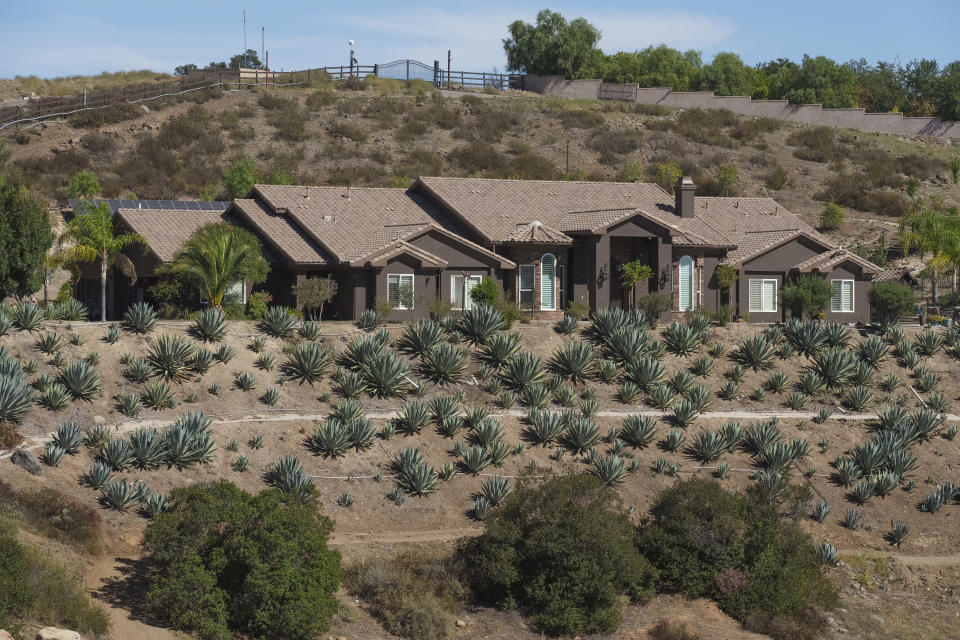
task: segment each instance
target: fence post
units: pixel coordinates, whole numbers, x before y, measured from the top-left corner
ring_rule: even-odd
[[[374,75],[377,77],[379,77],[379,64],[374,64]]]
[[[311,76],[309,67],[307,70],[307,83],[309,84],[311,81],[310,76]]]
[[[407,60],[406,61],[406,80],[409,81],[410,79],[410,63],[409,59]]]

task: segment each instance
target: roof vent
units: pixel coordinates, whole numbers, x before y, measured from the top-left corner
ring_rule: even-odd
[[[309,185],[305,185],[305,189],[303,197],[305,198],[303,199],[309,199]]]
[[[333,220],[333,216],[326,214],[328,215],[324,215],[323,218],[326,221],[331,221]]]
[[[529,227],[534,228],[538,228],[543,226],[541,222],[537,220],[535,220],[529,223]]]

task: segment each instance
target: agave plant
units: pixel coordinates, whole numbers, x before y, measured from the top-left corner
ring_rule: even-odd
[[[922,367],[918,367],[914,370],[915,380],[914,387],[919,391],[923,393],[931,392],[938,388],[942,378],[938,375]]]
[[[345,424],[353,422],[363,417],[363,409],[359,404],[351,400],[344,400],[334,406],[330,414],[331,417]]]
[[[90,466],[87,472],[83,477],[83,483],[97,491],[107,483],[113,470],[108,464],[98,460],[93,462]]]
[[[384,351],[370,358],[363,366],[360,372],[363,376],[372,394],[380,398],[399,396],[406,392],[409,385],[409,365],[393,351]]]
[[[444,338],[444,329],[440,324],[432,320],[418,320],[406,327],[397,341],[396,346],[400,352],[420,357],[431,349],[441,344]]]
[[[707,388],[701,385],[695,385],[688,390],[684,397],[699,413],[705,411],[709,408],[712,394]]]
[[[823,328],[824,337],[826,344],[829,348],[846,348],[849,344],[851,337],[849,328],[844,323],[826,323]]]
[[[102,393],[102,383],[94,368],[83,360],[73,362],[62,369],[57,379],[70,393],[73,398],[89,401]]]
[[[866,386],[859,385],[850,388],[844,396],[843,401],[850,409],[856,412],[861,412],[865,410],[873,400],[873,395]]]
[[[634,361],[627,363],[625,370],[625,375],[626,379],[636,384],[645,391],[649,392],[652,386],[657,384],[663,379],[665,372],[663,365],[651,356],[643,356]]]
[[[571,335],[576,332],[580,321],[575,317],[569,314],[564,314],[562,319],[555,323],[554,330],[561,335]]]
[[[313,341],[320,337],[320,327],[316,322],[310,321],[305,321],[297,331],[300,338],[307,341]]]
[[[830,566],[834,566],[838,564],[837,553],[837,548],[829,543],[827,541],[814,546],[814,552],[819,562],[824,565]]]
[[[476,475],[482,471],[493,462],[490,457],[481,445],[473,445],[464,451],[461,457],[461,463],[466,472]]]
[[[866,480],[862,480],[855,485],[852,490],[850,495],[854,502],[856,502],[859,506],[865,504],[869,499],[875,495],[875,486],[873,483]]]
[[[138,383],[144,383],[153,373],[153,367],[149,362],[141,358],[131,361],[124,372],[124,376],[128,378],[131,382]]]
[[[436,471],[431,467],[427,465],[419,451],[408,446],[395,455],[391,463],[391,468],[396,478],[397,485],[408,494],[418,496],[428,495],[436,490],[438,479]]]
[[[277,338],[285,339],[292,336],[298,319],[290,313],[290,309],[284,306],[271,306],[264,314],[260,322],[259,327],[263,332],[270,336]]]
[[[480,347],[478,357],[495,369],[500,369],[505,362],[517,354],[520,349],[520,335],[516,332],[500,331],[490,336],[486,342]]]
[[[279,390],[275,387],[268,387],[264,392],[259,398],[261,402],[268,406],[274,406],[278,402],[279,398]]]
[[[779,394],[785,390],[789,383],[789,378],[784,372],[777,372],[765,381],[764,386],[769,392]]]
[[[473,516],[478,521],[483,520],[486,515],[493,506],[485,496],[481,495],[477,495],[474,499],[473,510]]]
[[[618,437],[627,444],[636,449],[641,449],[645,448],[655,441],[657,436],[656,421],[647,416],[637,415],[629,415],[622,423],[618,433]]]
[[[774,354],[774,347],[763,334],[758,334],[747,338],[740,342],[737,348],[732,355],[735,361],[755,371],[764,370],[771,368]]]
[[[644,355],[651,355],[651,340],[649,332],[646,328],[632,325],[624,325],[615,330],[602,344],[605,354],[616,363],[623,365],[632,362]]]
[[[619,375],[620,371],[619,365],[613,360],[602,359],[597,362],[595,373],[595,377],[600,381],[608,384],[614,382]]]
[[[876,336],[872,336],[857,344],[856,351],[861,361],[867,364],[875,370],[883,363],[887,356],[888,350],[882,339]]]
[[[559,414],[551,412],[537,412],[533,418],[529,421],[529,425],[525,432],[525,436],[531,441],[542,446],[557,442],[563,432],[565,425]]]
[[[139,427],[130,437],[130,448],[134,457],[133,465],[139,469],[148,470],[155,470],[167,461],[168,453],[166,439],[154,428]]]
[[[661,446],[665,451],[674,452],[681,448],[686,440],[686,436],[684,432],[675,428],[668,429],[668,431],[664,440],[662,441]]]
[[[687,398],[683,398],[678,402],[674,404],[671,417],[672,422],[677,426],[684,429],[691,425],[700,412],[695,403]]]
[[[584,332],[587,337],[597,345],[605,345],[608,339],[621,328],[627,326],[639,328],[645,328],[646,323],[642,311],[628,312],[619,307],[609,307],[592,312],[591,323]]]
[[[937,354],[943,348],[944,342],[944,337],[942,333],[927,329],[917,334],[914,339],[913,343],[918,353],[923,356],[932,356]]]
[[[702,343],[700,337],[700,333],[693,327],[677,322],[673,322],[663,331],[663,339],[669,351],[679,356],[684,357],[694,352]]]
[[[155,326],[158,320],[158,316],[152,306],[144,302],[139,302],[130,306],[124,314],[122,322],[122,326],[127,330],[133,333],[140,334],[149,334]]]
[[[797,389],[807,396],[813,396],[821,393],[826,389],[827,384],[823,377],[817,373],[812,371],[802,373],[797,383]]]
[[[38,401],[40,405],[49,410],[54,411],[60,411],[64,409],[72,399],[72,395],[66,387],[59,383],[52,383],[45,387],[39,395]]]
[[[633,405],[637,403],[642,395],[642,391],[639,386],[634,383],[626,380],[621,387],[618,394],[618,398],[621,403],[629,405]]]
[[[422,361],[419,372],[428,379],[440,385],[453,384],[459,383],[467,367],[469,354],[466,350],[457,348],[448,344],[439,344],[429,349],[422,354]]]
[[[566,447],[574,454],[581,454],[586,452],[596,444],[600,439],[599,429],[593,421],[587,418],[581,416],[574,418],[567,423],[563,436],[563,441]]]
[[[385,322],[385,318],[373,309],[366,309],[360,316],[355,323],[358,328],[364,331],[370,332],[375,330]]]
[[[36,304],[30,303],[21,303],[10,309],[10,319],[12,323],[18,330],[32,332],[40,329],[45,318],[44,312]]]
[[[481,483],[480,493],[493,507],[498,506],[505,500],[513,488],[509,480],[500,476],[494,476]]]
[[[671,388],[676,395],[683,395],[693,387],[693,378],[689,371],[678,369],[673,375],[668,378],[666,382]]]
[[[615,454],[595,458],[591,463],[590,473],[600,479],[607,487],[612,487],[622,482],[627,473],[625,465],[621,457]]]
[[[691,364],[690,371],[695,375],[701,377],[708,377],[714,366],[714,359],[708,356],[703,356],[698,358]]]
[[[286,359],[281,368],[284,375],[289,379],[297,381],[301,384],[306,383],[312,384],[320,380],[327,370],[332,360],[332,349],[323,347],[314,341],[297,345],[287,354]]]
[[[43,462],[49,466],[56,467],[65,455],[66,451],[55,442],[50,442],[46,446],[42,455]]]
[[[130,467],[135,461],[135,456],[128,442],[123,439],[115,438],[106,443],[102,451],[101,456],[105,464],[115,471],[123,471]]]
[[[167,384],[159,380],[156,380],[146,386],[141,397],[143,405],[151,409],[158,410],[173,408],[176,404],[176,400]]]
[[[575,384],[584,382],[594,375],[597,364],[597,354],[595,349],[587,343],[578,341],[572,341],[565,343],[555,351],[547,364],[548,370],[563,378]]]
[[[662,383],[651,386],[648,391],[647,403],[658,409],[664,410],[671,406],[674,398],[674,394],[672,388],[667,383]]]
[[[812,519],[819,523],[823,523],[831,509],[827,502],[824,500],[820,500],[814,507],[811,514]]]
[[[234,383],[237,389],[244,391],[254,390],[256,384],[256,380],[252,374],[246,371],[242,371],[240,372],[236,372],[234,376]]]
[[[256,353],[260,353],[265,349],[266,345],[266,337],[258,335],[251,338],[251,341],[248,347],[252,352]]]
[[[194,319],[191,325],[190,330],[194,337],[205,342],[219,342],[226,334],[226,318],[224,313],[219,309],[212,307],[208,307],[200,312],[198,316]]]
[[[546,408],[549,404],[550,400],[550,395],[545,385],[541,384],[532,384],[527,387],[523,394],[523,402],[529,407],[537,410]]]
[[[829,389],[840,389],[849,383],[857,367],[856,357],[851,353],[839,348],[830,348],[813,355],[812,371],[818,374],[824,381]]]
[[[546,375],[541,358],[529,352],[520,352],[503,362],[501,375],[507,386],[516,391],[523,392],[528,386],[545,381]]]
[[[773,419],[769,421],[763,421],[752,424],[744,431],[740,442],[740,446],[743,451],[753,456],[758,456],[774,444],[782,440],[782,435],[777,425],[777,420]]]
[[[195,345],[180,334],[174,335],[162,335],[149,349],[147,360],[153,368],[155,375],[166,381],[182,382],[188,379],[190,375],[191,362],[195,352]]]
[[[124,511],[133,504],[139,501],[143,494],[143,490],[132,484],[128,484],[121,480],[112,480],[101,488],[101,502],[107,507],[119,511]]]
[[[738,395],[740,390],[738,384],[732,380],[726,380],[721,386],[718,391],[718,395],[721,399],[728,400],[734,400]]]
[[[727,450],[727,442],[722,433],[710,431],[699,431],[693,438],[689,446],[689,453],[696,459],[706,464],[711,464],[717,461]]]
[[[59,426],[53,437],[52,441],[67,454],[74,455],[78,453],[83,442],[83,430],[75,421],[66,421]]]
[[[55,332],[46,332],[37,339],[35,345],[38,350],[48,355],[52,355],[60,350],[63,346],[63,341],[61,336]]]
[[[395,420],[396,424],[401,431],[409,435],[419,434],[426,425],[430,418],[430,412],[421,402],[414,400],[406,403],[402,406]],[[453,415],[453,410],[441,416],[441,421]]]
[[[485,344],[492,335],[505,328],[506,324],[502,313],[495,307],[484,304],[479,304],[462,314],[456,327],[469,343],[476,346]]]
[[[785,398],[784,403],[790,409],[798,411],[803,410],[805,406],[807,396],[798,391],[794,391]]]
[[[827,339],[822,322],[814,320],[801,321],[797,319],[792,319],[785,327],[784,335],[787,340],[795,349],[797,353],[808,358],[819,352],[827,343]]]
[[[264,480],[270,485],[285,493],[293,494],[302,500],[310,497],[313,486],[313,479],[305,474],[300,463],[294,456],[282,456],[264,475]]]
[[[504,435],[504,430],[494,418],[487,418],[473,430],[472,438],[475,443],[487,449],[491,444],[502,439]]]

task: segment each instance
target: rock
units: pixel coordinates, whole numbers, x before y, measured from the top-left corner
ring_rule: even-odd
[[[24,449],[19,449],[11,455],[10,460],[12,463],[22,468],[32,475],[40,475],[42,472],[42,465],[33,453]]]
[[[0,640],[14,640],[13,636],[8,632],[2,629],[0,629]]]
[[[40,630],[36,635],[35,640],[83,640],[82,636],[78,633],[73,631],[55,628],[51,627],[47,627]]]
[[[140,106],[144,113],[150,113],[150,109],[145,105],[141,104]]]
[[[458,619],[455,624],[456,624],[456,627],[463,628],[467,626],[466,622],[462,620]]]
[[[106,420],[103,416],[97,415],[93,418],[95,424],[105,424]]]

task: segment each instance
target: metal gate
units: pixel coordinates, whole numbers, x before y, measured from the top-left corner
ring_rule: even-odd
[[[418,61],[406,59],[377,65],[377,76],[381,78],[389,78],[408,81],[412,79],[421,79],[436,85],[437,79],[436,68]]]

